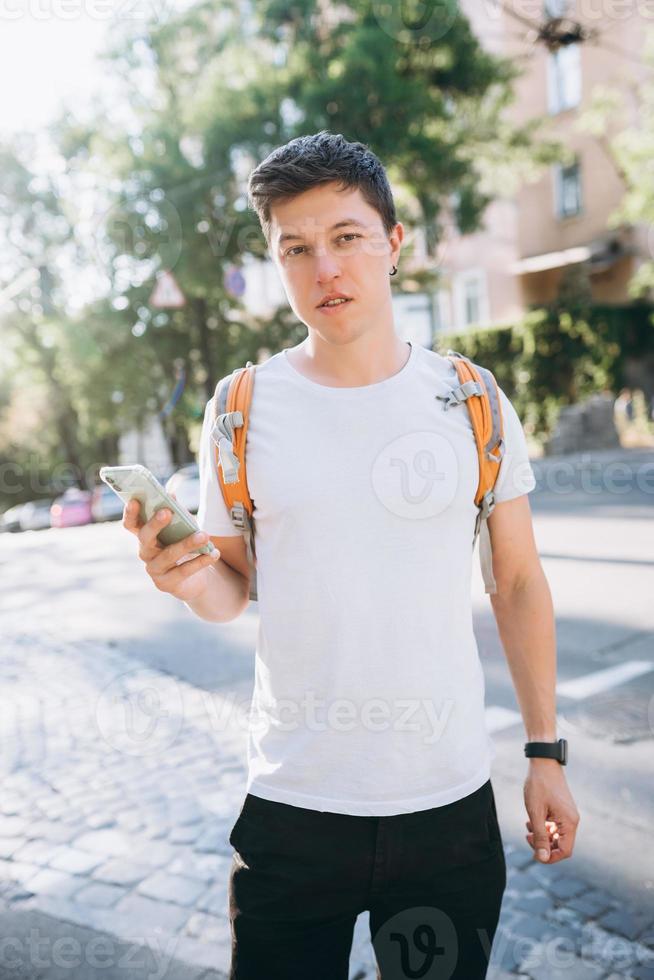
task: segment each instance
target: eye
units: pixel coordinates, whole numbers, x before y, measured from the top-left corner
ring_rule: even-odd
[[[296,255],[301,253],[301,251],[306,247],[302,246],[296,246],[289,249],[285,254],[287,257]],[[355,233],[346,233],[338,237],[336,241],[340,241],[347,238],[352,239],[361,238],[362,235]],[[348,241],[347,244],[351,244]]]

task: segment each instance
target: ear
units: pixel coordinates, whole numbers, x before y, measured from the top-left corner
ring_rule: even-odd
[[[391,253],[391,258],[396,265],[401,251],[401,246],[405,236],[405,230],[402,223],[398,222],[390,235]]]

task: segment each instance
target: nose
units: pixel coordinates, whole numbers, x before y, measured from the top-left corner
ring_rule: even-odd
[[[331,280],[335,277],[340,276],[340,265],[336,256],[328,249],[316,253],[316,278],[319,283],[323,283]]]

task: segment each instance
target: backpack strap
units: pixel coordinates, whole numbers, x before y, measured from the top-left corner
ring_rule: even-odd
[[[213,413],[214,423],[211,433],[216,449],[217,472],[224,500],[234,526],[243,534],[250,571],[250,598],[257,600],[256,559],[253,512],[254,506],[248,489],[245,456],[250,404],[252,399],[256,366],[249,360],[244,368],[238,368],[218,382],[213,397]]]
[[[466,402],[472,426],[479,459],[479,479],[474,501],[478,508],[472,544],[473,550],[478,536],[480,536],[480,564],[487,594],[496,594],[497,590],[492,568],[492,552],[487,520],[495,506],[494,489],[505,450],[503,420],[498,387],[495,377],[490,370],[474,363],[470,359],[456,351],[448,350],[446,355],[455,368],[459,383],[445,396],[437,394],[436,398],[444,402],[444,409]]]

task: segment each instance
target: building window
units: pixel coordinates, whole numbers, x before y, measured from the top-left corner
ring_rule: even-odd
[[[581,172],[580,165],[577,161],[568,166],[556,165],[555,170],[556,210],[558,218],[566,218],[580,214],[582,209],[581,182]]]
[[[551,114],[556,114],[578,106],[581,100],[581,57],[579,44],[572,44],[560,48],[549,54],[547,63],[548,83],[548,109]]]
[[[466,279],[464,286],[464,321],[467,326],[474,323],[479,323],[481,311],[481,289],[479,279]]]
[[[451,297],[449,291],[445,289],[438,289],[434,297],[434,312],[435,332],[445,332],[452,329],[451,302]]]
[[[454,287],[457,328],[462,328],[474,325],[482,325],[488,322],[488,300],[486,276],[483,269],[475,269],[460,273],[455,280]]]

